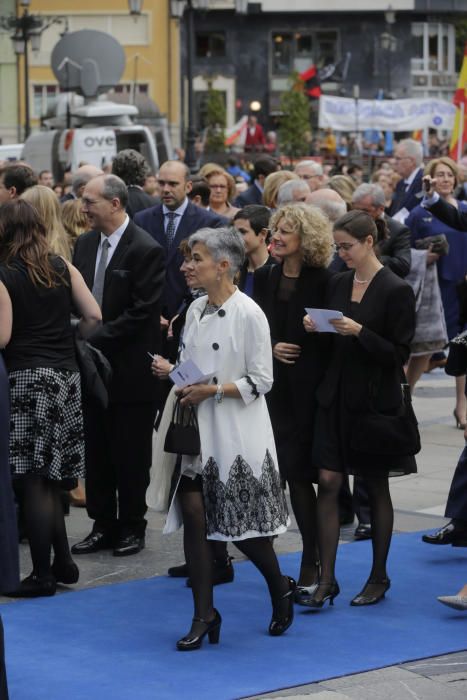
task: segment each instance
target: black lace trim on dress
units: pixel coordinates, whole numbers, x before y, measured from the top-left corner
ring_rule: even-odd
[[[246,375],[245,378],[248,383],[251,387],[252,394],[255,396],[255,400],[259,397],[259,393],[257,389],[257,386],[253,381],[249,375]]]
[[[259,478],[255,477],[251,468],[241,455],[237,456],[229,471],[228,481],[224,484],[219,477],[219,471],[216,461],[210,457],[202,471],[203,491],[205,505],[207,534],[210,535],[218,533],[227,537],[238,538],[250,531],[263,535],[276,532],[279,528],[287,525],[288,511],[279,473],[270,454],[267,449]]]

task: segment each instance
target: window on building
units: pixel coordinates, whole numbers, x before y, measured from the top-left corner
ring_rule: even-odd
[[[224,57],[226,54],[226,39],[225,32],[197,32],[195,38],[196,52],[196,56],[202,58],[209,58]]]
[[[124,95],[128,96],[132,95],[134,89],[136,89],[136,94],[143,95],[149,95],[149,85],[146,83],[137,83],[136,86],[132,83],[120,83],[114,86],[113,92]]]
[[[339,33],[335,30],[319,30],[312,32],[299,32],[293,33],[276,32],[272,33],[271,49],[272,55],[271,68],[273,76],[288,76],[295,70],[302,73],[312,63],[320,67],[337,62],[339,51]]]
[[[207,126],[207,106],[209,95],[209,91],[197,90],[195,92],[195,108],[196,124],[198,129],[203,131]],[[227,93],[223,90],[218,90],[224,102],[225,108],[227,104]]]
[[[444,72],[453,73],[455,69],[455,26],[441,23],[427,23],[413,23],[411,28],[413,40],[413,57],[411,62],[413,71],[434,72]]]

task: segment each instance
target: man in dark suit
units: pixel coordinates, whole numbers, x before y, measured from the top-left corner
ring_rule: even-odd
[[[395,153],[395,168],[397,173],[401,176],[401,180],[397,184],[389,211],[389,215],[392,217],[397,214],[406,219],[409,212],[419,204],[422,196],[422,182],[423,172],[422,168],[423,160],[423,148],[421,143],[412,139],[404,139],[396,146]]]
[[[127,186],[128,196],[127,212],[130,218],[134,218],[135,214],[140,211],[159,204],[159,199],[148,194],[142,189],[147,177],[150,173],[150,168],[146,160],[142,154],[133,149],[124,149],[118,153],[112,163],[112,173],[121,178]]]
[[[134,219],[135,223],[149,233],[166,250],[166,275],[161,304],[164,319],[170,320],[177,312],[188,290],[184,276],[180,271],[183,258],[179,248],[180,242],[198,230],[205,227],[217,228],[228,223],[227,220],[188,201],[187,194],[191,190],[192,184],[187,166],[178,161],[167,161],[161,166],[158,177],[161,190],[162,204],[138,212]]]
[[[253,183],[246,191],[239,194],[234,202],[234,206],[242,208],[250,204],[262,204],[262,198],[265,180],[268,175],[280,169],[277,161],[269,156],[262,156],[256,160],[254,167],[253,178]]]
[[[83,207],[93,230],[79,237],[75,248],[73,261],[101,306],[103,323],[88,341],[101,350],[111,363],[113,374],[109,389],[109,407],[105,410],[89,404],[85,406],[85,427],[87,471],[86,490],[88,515],[94,522],[92,533],[71,549],[76,555],[113,547],[115,557],[133,554],[144,548],[146,502],[145,494],[149,481],[153,427],[158,386],[151,374],[148,352],[157,353],[160,347],[160,301],[164,280],[164,251],[147,233],[130,221],[125,209],[127,202],[127,191],[124,181],[113,175],[97,176],[87,183],[82,197]]]
[[[458,209],[442,198],[439,195],[434,189],[435,179],[425,175],[423,179],[425,190],[425,196],[421,203],[423,207],[427,209],[442,222],[451,227],[463,231],[467,231],[467,212]]]
[[[385,195],[383,190],[378,184],[369,184],[363,183],[354,191],[352,198],[352,208],[366,211],[374,220],[383,219],[389,231],[389,237],[378,244],[381,263],[390,268],[394,273],[403,278],[407,276],[410,270],[411,261],[410,232],[409,228],[384,213],[385,203]]]

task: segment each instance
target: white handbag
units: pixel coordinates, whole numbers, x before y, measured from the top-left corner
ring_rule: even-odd
[[[153,432],[152,453],[152,463],[150,473],[150,483],[146,492],[146,502],[148,507],[153,510],[160,512],[166,512],[168,508],[168,501],[172,477],[178,455],[166,452],[165,453],[164,446],[166,434],[171,421],[174,404],[176,399],[175,392],[176,387],[173,386],[167,398],[162,415],[158,430]]]

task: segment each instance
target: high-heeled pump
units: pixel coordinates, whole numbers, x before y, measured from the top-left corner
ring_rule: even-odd
[[[61,583],[69,585],[77,583],[79,579],[79,570],[74,561],[70,559],[69,561],[61,562],[54,560],[51,569],[53,575],[57,583]]]
[[[323,607],[325,603],[329,601],[330,606],[334,606],[334,600],[340,592],[339,586],[336,580],[332,581],[333,582],[320,581],[316,587],[312,596],[308,597],[302,597],[299,604],[311,608],[318,609]],[[316,595],[320,588],[325,588],[329,588],[327,592],[323,597],[318,598]]]
[[[465,430],[466,426],[466,422],[461,422],[461,421],[458,414],[456,409],[453,410],[453,415],[455,419],[457,429]]]
[[[379,580],[375,579],[369,579],[365,585],[364,589],[356,596],[352,600],[350,603],[351,606],[364,606],[376,604],[384,598],[387,591],[390,588],[391,582],[389,578]],[[373,595],[365,592],[367,585],[382,585],[381,590]]]
[[[210,644],[218,644],[220,636],[220,631],[222,619],[217,609],[214,609],[215,616],[212,621],[207,621],[202,618],[197,617],[193,617],[193,622],[197,622],[206,625],[206,629],[198,635],[191,633],[177,641],[176,647],[180,651],[187,651],[196,650],[201,647],[203,639],[207,634]]]
[[[290,627],[293,621],[294,613],[294,595],[296,588],[296,583],[294,579],[286,575],[289,587],[288,591],[275,601],[273,601],[273,605],[275,608],[277,603],[280,604],[283,600],[287,601],[287,611],[285,615],[281,614],[278,612],[274,611],[271,620],[268,631],[271,636],[280,636]]]

